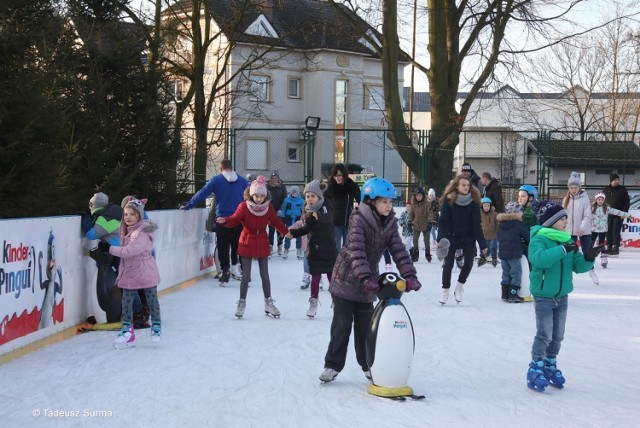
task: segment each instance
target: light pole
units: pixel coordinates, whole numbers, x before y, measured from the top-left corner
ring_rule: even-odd
[[[310,182],[313,178],[314,150],[315,136],[320,124],[321,117],[309,116],[305,120],[305,124],[302,133],[303,139],[305,142],[305,147],[304,151],[305,155],[304,164],[304,169],[305,183]]]

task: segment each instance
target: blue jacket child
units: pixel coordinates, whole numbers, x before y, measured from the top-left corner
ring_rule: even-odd
[[[291,227],[296,221],[300,220],[304,209],[305,201],[300,195],[298,186],[291,186],[291,192],[284,200],[281,208],[282,212],[282,217],[284,218],[284,222],[287,227]],[[284,248],[286,253],[290,247],[290,238],[285,238]],[[301,237],[296,237],[296,249],[301,250]],[[298,258],[302,257],[301,251],[298,251]]]

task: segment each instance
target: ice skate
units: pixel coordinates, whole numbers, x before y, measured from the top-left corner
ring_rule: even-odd
[[[296,254],[298,260],[302,260],[304,257],[304,253],[302,249],[297,249]]]
[[[114,347],[117,349],[123,349],[135,346],[135,334],[133,325],[128,323],[123,323],[121,331],[116,338],[114,342]]]
[[[275,318],[279,318],[280,316],[280,312],[274,304],[273,305],[274,300],[270,297],[266,298],[265,299],[265,314],[268,316]]]
[[[426,251],[425,254],[426,259],[428,263],[431,263],[432,261],[432,256],[430,252],[428,251]]]
[[[310,285],[310,274],[305,272],[303,275],[300,286],[301,289],[304,290],[308,289]]]
[[[151,327],[151,339],[153,343],[159,343],[161,339],[161,325],[158,323],[153,323]]]
[[[541,359],[540,361],[531,361],[527,374],[527,386],[531,389],[541,392],[543,392],[549,384],[549,382],[545,376],[543,371],[544,363]]]
[[[325,368],[319,377],[320,381],[323,383],[328,383],[334,381],[337,376],[339,372],[338,373],[335,369]]]
[[[310,305],[308,310],[306,314],[308,318],[314,318],[317,312],[318,300],[317,298],[310,297],[309,300]]]
[[[228,270],[224,270],[222,273],[222,274],[219,279],[219,284],[222,288],[223,287],[229,282],[230,277],[230,273]]]
[[[321,277],[319,285],[320,290],[323,290],[323,278]]]
[[[458,304],[462,302],[463,295],[464,291],[464,284],[459,282],[458,282],[456,287],[454,291],[454,295],[455,299]]]
[[[608,257],[606,252],[602,252],[600,255],[601,264],[602,268],[605,268],[606,270],[608,263]]]
[[[449,289],[443,288],[442,291],[442,296],[440,300],[438,301],[443,305],[445,305],[448,300],[449,296]]]
[[[221,277],[222,273],[222,271],[218,270],[216,270],[216,272],[214,276],[215,279],[219,279]]]
[[[459,269],[462,269],[464,265],[464,254],[462,249],[458,249],[455,253],[455,258],[456,264]]]
[[[492,257],[491,263],[493,267],[496,267],[498,263],[497,257]]]
[[[230,274],[233,279],[237,280],[241,280],[242,278],[242,274],[238,264],[231,266]]]
[[[390,264],[385,264],[385,272],[392,272],[393,270],[392,264],[388,263]]]
[[[415,248],[413,250],[412,248],[410,255],[413,263],[418,262],[419,258],[419,250]]]
[[[282,255],[283,260],[288,258],[289,249],[284,249],[284,251]]]
[[[477,262],[477,266],[480,267],[487,263],[487,260],[484,256],[480,256],[480,257]]]
[[[548,381],[551,386],[560,389],[564,388],[565,379],[561,371],[557,369],[557,363],[556,358],[545,358],[543,372],[545,377]]]
[[[597,287],[599,284],[599,279],[594,269],[592,268],[589,272],[589,274],[593,282]]]
[[[236,308],[235,316],[238,318],[242,318],[244,314],[246,306],[246,299],[239,299],[237,303],[237,310]]]

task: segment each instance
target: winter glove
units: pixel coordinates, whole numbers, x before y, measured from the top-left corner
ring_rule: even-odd
[[[573,252],[577,252],[578,250],[578,248],[575,242],[571,241],[562,245],[564,248],[567,254],[568,254],[573,251]]]
[[[98,243],[98,249],[100,252],[107,253],[109,252],[109,249],[111,246],[112,245],[106,242],[101,241],[99,242]]]
[[[438,242],[437,247],[435,253],[439,261],[442,261],[447,255],[449,251],[450,243],[448,239],[447,238],[443,238]]]
[[[422,286],[422,285],[419,280],[415,277],[410,277],[406,278],[406,290],[407,292],[414,291],[419,291]]]
[[[378,284],[375,280],[370,277],[366,277],[362,282],[362,285],[365,291],[371,293],[376,293],[378,292],[380,288]]]
[[[589,262],[593,262],[596,258],[601,252],[605,246],[603,245],[599,245],[588,250],[584,255],[584,259]]]

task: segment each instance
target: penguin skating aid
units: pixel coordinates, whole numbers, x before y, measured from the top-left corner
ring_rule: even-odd
[[[415,340],[412,322],[406,309],[400,299],[406,288],[406,282],[396,274],[390,272],[380,275],[377,280],[381,288],[377,296],[380,300],[375,308],[371,320],[371,324],[366,339],[366,359],[370,369],[372,383],[368,388],[368,392],[373,395],[403,401],[407,397],[423,400],[424,396],[415,395],[412,388],[407,385],[415,346]]]

